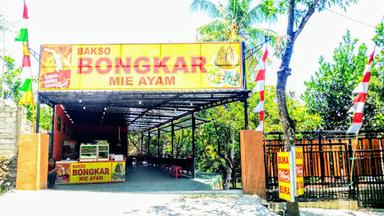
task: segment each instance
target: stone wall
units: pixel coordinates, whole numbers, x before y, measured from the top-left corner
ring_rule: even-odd
[[[17,152],[18,148],[18,143],[20,134],[29,133],[33,133],[33,124],[26,119],[26,113],[24,109],[20,107],[5,104],[4,102],[0,100],[0,193],[9,189],[15,187],[16,177]]]
[[[0,156],[4,158],[11,158],[15,156],[17,152],[17,144],[19,139],[19,135],[23,133],[29,133],[33,132],[32,124],[27,121],[25,112],[23,108],[9,105],[5,104],[0,101]]]
[[[16,177],[17,159],[17,155],[16,155],[11,158],[2,158],[0,155],[0,193],[4,192],[16,186]]]

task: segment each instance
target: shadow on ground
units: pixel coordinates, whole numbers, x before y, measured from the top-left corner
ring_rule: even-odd
[[[109,192],[160,192],[197,191],[205,191],[210,190],[209,185],[204,184],[200,182],[194,181],[192,178],[184,177],[175,178],[168,174],[162,171],[158,168],[152,167],[141,167],[129,168],[126,171],[126,182],[120,183],[111,183],[89,184],[63,185],[57,185],[56,190],[65,190],[86,191]]]

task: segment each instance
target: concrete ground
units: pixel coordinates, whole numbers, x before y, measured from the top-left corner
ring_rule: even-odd
[[[127,169],[127,182],[123,183],[71,185],[58,185],[56,189],[49,189],[37,191],[10,191],[0,197],[0,216],[11,216],[21,215],[40,216],[77,216],[100,215],[107,216],[144,215],[244,215],[277,215],[263,205],[263,201],[256,196],[246,195],[239,190],[223,191],[213,191],[206,185],[188,178],[175,179],[156,168],[137,167],[136,169]],[[365,212],[301,208],[301,215],[308,216],[328,215],[332,216],[341,215],[349,216],[354,215],[359,216],[378,215],[382,214]]]
[[[327,209],[313,208],[301,208],[300,211],[301,212],[301,216],[383,216],[384,212],[376,210],[371,210],[365,209],[360,211],[342,210]]]
[[[256,196],[242,195],[220,194],[192,194],[140,193],[120,193],[100,192],[78,191],[44,190],[39,191],[11,191],[0,197],[0,215],[8,216],[15,215],[61,216],[102,215],[106,216],[145,215],[268,215],[275,215],[268,209],[260,204],[260,200]]]
[[[245,195],[240,191],[215,191],[209,190],[209,186],[190,178],[182,177],[177,179],[162,171],[158,168],[148,167],[139,167],[127,169],[127,181],[123,183],[95,184],[65,185],[57,185],[56,189],[49,189],[37,191],[11,191],[0,197],[0,215],[37,215],[42,216],[47,215],[64,216],[91,215],[106,215],[110,216],[131,215],[250,215],[276,215],[267,208],[261,205],[260,199],[256,196]]]

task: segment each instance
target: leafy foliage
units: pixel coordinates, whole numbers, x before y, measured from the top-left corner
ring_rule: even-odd
[[[322,127],[327,130],[346,129],[350,126],[352,117],[348,111],[352,104],[353,96],[352,91],[355,87],[361,81],[364,70],[367,63],[367,48],[365,44],[358,45],[358,39],[352,39],[348,31],[337,48],[335,50],[333,56],[333,62],[327,62],[322,56],[319,62],[320,64],[319,69],[306,85],[306,89],[303,96],[303,100],[305,101],[310,112],[319,114],[322,119]],[[378,66],[372,68],[371,75],[370,85],[368,93],[367,100],[365,107],[363,129],[378,129],[384,127],[383,109],[384,101],[384,91],[383,78],[380,73],[384,58],[383,50],[375,57],[374,64]],[[380,35],[376,35],[375,38],[380,38]]]
[[[232,41],[245,42],[248,49],[256,47],[265,40],[266,35],[273,36],[272,39],[276,38],[274,32],[264,29],[255,27],[255,24],[267,21],[272,21],[276,19],[276,8],[273,1],[269,1],[252,7],[252,0],[228,0],[223,4],[219,2],[218,3],[208,0],[193,0],[191,6],[192,10],[204,12],[214,19],[209,23],[205,24],[198,29],[200,41]],[[239,130],[244,128],[243,114],[244,112],[243,103],[232,103],[227,105],[218,107],[200,112],[199,116],[204,118],[213,120],[214,121],[201,127],[200,126],[197,151],[204,154],[198,154],[197,163],[198,169],[219,173],[224,176],[224,188],[228,189],[231,180],[234,187],[236,183],[236,170],[239,170],[239,151]],[[247,63],[248,68],[252,67],[257,63],[257,59],[253,55]],[[249,75],[249,70],[246,75]]]
[[[373,39],[373,40],[378,47],[384,47],[384,23],[381,23],[376,26],[376,33]]]
[[[192,3],[192,9],[206,12],[213,20],[209,23],[200,27],[198,30],[202,41],[238,41],[245,42],[247,49],[251,49],[264,41],[266,36],[270,36],[272,45],[276,45],[282,41],[280,37],[272,31],[256,27],[256,24],[272,22],[276,20],[277,15],[281,13],[287,9],[287,1],[282,1],[266,0],[259,2],[254,7],[251,0],[231,0],[225,1],[225,5],[206,0],[194,0]],[[242,102],[237,102],[199,112],[200,117],[212,120],[213,121],[200,127],[198,141],[197,168],[203,171],[219,173],[224,176],[224,188],[228,188],[228,184],[232,181],[233,187],[236,183],[236,172],[240,171],[239,134],[239,130],[244,129],[244,107]],[[301,103],[292,95],[289,98],[289,105],[292,109],[291,112],[300,129],[309,130],[318,128],[320,119],[318,115],[310,115]],[[275,89],[269,86],[266,90],[266,100],[265,105],[266,115],[265,124],[266,131],[281,131],[280,119],[278,116]],[[250,128],[255,128],[259,123],[258,114],[252,111],[259,102],[259,98],[258,94],[252,94],[248,101],[249,110]],[[246,73],[247,77],[251,77],[251,73],[250,68],[254,68],[257,64],[259,60],[259,55],[254,55],[246,60]],[[247,87],[251,90],[254,86],[253,79],[248,79]]]
[[[48,132],[52,131],[51,130],[52,124],[52,111],[53,109],[51,107],[44,105],[41,106],[40,115],[40,127],[44,130]]]
[[[21,81],[18,78],[21,72],[21,69],[15,67],[15,60],[12,58],[8,56],[3,56],[5,57],[1,57],[4,62],[5,66],[5,71],[1,74],[0,79],[0,97],[3,99],[10,99],[17,103],[20,99],[20,96],[19,89],[21,85]]]
[[[244,41],[249,48],[256,47],[260,42],[265,40],[265,36],[270,36],[272,44],[277,41],[278,35],[274,32],[267,29],[256,27],[255,24],[259,24],[265,22],[275,21],[280,7],[276,6],[272,0],[266,1],[253,7],[252,5],[253,1],[249,0],[227,0],[225,4],[219,3],[215,3],[209,0],[194,0],[191,5],[192,10],[204,12],[214,19],[209,23],[205,24],[198,29],[201,41]]]
[[[339,6],[345,9],[350,4],[356,2],[356,0],[289,0],[286,9],[288,21],[286,29],[287,35],[285,46],[279,53],[282,60],[279,67],[276,92],[279,114],[284,134],[284,146],[285,150],[291,150],[292,142],[295,136],[295,124],[288,111],[286,95],[286,90],[287,80],[292,71],[290,67],[291,58],[294,51],[294,46],[297,39],[312,16],[316,11],[319,12],[334,6]],[[292,203],[288,202],[286,209],[286,215],[299,215],[298,203],[297,202]],[[276,0],[278,3],[284,0]]]
[[[21,73],[21,68],[17,68],[15,65],[15,60],[9,56],[0,57],[5,64],[5,70],[0,76],[0,98],[6,100],[12,100],[16,105],[19,102],[21,95],[20,89],[21,81],[19,77]],[[41,106],[40,115],[40,124],[41,128],[49,132],[51,129],[52,108],[45,106]],[[30,104],[25,106],[27,113],[27,118],[33,122],[36,118],[36,113],[34,109]]]
[[[348,31],[339,46],[334,52],[333,59],[334,63],[328,63],[322,56],[319,61],[320,66],[318,71],[312,76],[310,81],[305,83],[306,89],[303,96],[308,108],[311,113],[318,113],[324,121],[322,121],[322,128],[329,130],[344,129],[348,128],[350,119],[348,118],[349,114],[347,112],[351,105],[352,96],[352,91],[359,81],[365,66],[366,60],[366,53],[367,49],[365,45],[357,46],[357,39],[352,40],[350,34]]]
[[[290,115],[295,123],[295,128],[299,131],[310,131],[319,129],[321,125],[321,117],[317,114],[312,114],[308,111],[306,106],[300,101],[295,97],[294,93],[290,92],[292,93],[287,94],[287,104]],[[278,109],[276,101],[276,88],[273,86],[266,86],[265,95],[265,132],[282,132],[282,125],[281,125],[278,113]],[[253,116],[257,118],[257,115]],[[252,121],[256,121],[253,118]]]

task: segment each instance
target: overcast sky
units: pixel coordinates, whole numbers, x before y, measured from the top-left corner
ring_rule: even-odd
[[[106,1],[86,0],[32,0],[27,1],[29,8],[29,17],[28,24],[30,45],[32,49],[39,51],[40,44],[53,43],[123,43],[192,42],[196,41],[196,29],[209,20],[207,16],[201,13],[195,13],[190,10],[191,0],[110,0]],[[300,94],[305,90],[304,81],[308,80],[318,67],[318,59],[323,54],[328,60],[348,28],[351,32],[352,37],[358,38],[363,42],[367,43],[369,47],[373,47],[371,40],[374,34],[374,28],[358,23],[328,11],[320,13],[314,14],[298,39],[292,61],[292,74],[288,81],[288,90],[292,90]],[[21,44],[13,41],[19,28],[23,26],[22,15],[23,0],[0,0],[0,13],[16,25],[13,32],[7,32],[5,36],[6,46],[6,52],[16,58],[18,65],[21,65],[22,48]],[[352,6],[345,12],[335,8],[331,9],[345,16],[366,24],[373,26],[379,23],[384,13],[384,0],[360,0],[358,4]],[[274,60],[267,70],[267,84],[276,85],[276,73],[280,60]],[[286,17],[282,17],[272,28],[284,34],[286,25]],[[38,73],[37,62],[33,59],[33,72]],[[0,38],[4,38],[1,33]]]

